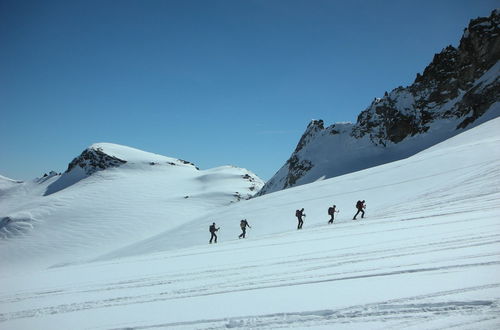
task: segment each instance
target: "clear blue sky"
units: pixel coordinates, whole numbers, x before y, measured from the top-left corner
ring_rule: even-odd
[[[355,121],[357,116],[373,99],[398,86],[410,84],[440,50],[450,44],[456,46],[470,18],[488,15],[500,2],[483,0],[383,1],[264,0],[134,1],[47,1],[0,0],[0,174],[17,179],[31,179],[51,170],[64,171],[71,160],[93,142],[112,142],[191,161],[203,169],[229,164],[247,168],[267,180],[285,163],[311,119],[323,119],[327,125],[340,121]]]

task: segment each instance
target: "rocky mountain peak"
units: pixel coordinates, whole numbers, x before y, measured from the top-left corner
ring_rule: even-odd
[[[484,86],[474,83],[498,62],[500,51],[499,11],[495,9],[489,17],[478,18],[471,21],[465,30],[458,47],[448,46],[439,53],[435,55],[431,63],[427,66],[422,74],[418,74],[413,84],[405,88],[399,87],[388,93],[381,99],[377,99],[365,110],[358,116],[357,127],[352,131],[355,137],[360,138],[367,134],[374,143],[385,146],[388,142],[397,143],[410,136],[427,132],[431,123],[439,119],[450,118],[461,118],[470,115],[458,124],[456,128],[464,128],[483,114],[498,98],[498,78],[491,91],[485,92]],[[463,99],[455,106],[451,106],[452,101],[458,98]]]
[[[500,28],[500,10],[494,10],[489,17],[482,17],[471,20],[464,32],[458,47],[448,46],[434,56],[432,61],[421,74],[417,75],[412,85],[405,87],[397,87],[380,98],[375,98],[371,104],[359,114],[355,125],[334,124],[325,128],[323,120],[314,120],[310,122],[288,161],[262,189],[260,195],[289,187],[339,175],[407,157],[430,146],[454,135],[485,118],[493,118],[500,115]]]
[[[76,167],[80,167],[84,171],[86,175],[90,175],[98,171],[113,167],[117,167],[128,162],[113,156],[109,155],[104,152],[102,148],[92,146],[83,151],[80,155],[72,160],[69,164],[66,173],[70,172],[72,170]]]
[[[468,27],[464,31],[464,33],[458,48],[462,56],[459,61],[466,63],[467,61],[475,66],[479,69],[485,70],[495,64],[499,57],[500,47],[500,42],[498,38],[500,18],[500,10],[496,9],[491,14],[489,17],[482,17],[471,20]]]
[[[295,150],[295,152],[297,152],[301,150],[304,146],[308,144],[309,140],[318,132],[324,129],[324,121],[322,120],[312,120],[308,125],[305,132],[302,136]]]

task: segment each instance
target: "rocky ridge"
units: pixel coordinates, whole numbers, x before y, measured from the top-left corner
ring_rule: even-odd
[[[70,172],[72,170],[76,167],[80,167],[84,171],[86,175],[90,175],[100,170],[103,170],[108,168],[117,167],[123,164],[127,163],[127,161],[118,158],[105,153],[102,148],[97,147],[95,148],[91,147],[86,149],[77,157],[72,160],[69,164],[66,173]]]
[[[483,17],[471,20],[463,35],[457,48],[450,45],[434,56],[432,61],[410,86],[397,88],[379,98],[375,98],[368,108],[360,113],[355,124],[334,124],[326,128],[322,120],[313,120],[309,124],[288,161],[266,184],[258,194],[259,195],[339,175],[407,157],[457,134],[474,125],[500,115],[499,97],[500,93],[500,41],[499,34],[500,10],[494,10],[489,17]]]

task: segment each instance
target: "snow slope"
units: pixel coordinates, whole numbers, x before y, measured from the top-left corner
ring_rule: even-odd
[[[8,178],[4,176],[0,175],[0,196],[3,195],[4,191],[5,191],[13,187],[18,186],[16,185],[22,182],[18,181]]]
[[[482,17],[471,20],[457,48],[450,45],[434,56],[432,61],[410,86],[405,87],[399,86],[380,98],[375,98],[371,104],[358,115],[356,123],[335,123],[327,127],[322,120],[313,120],[308,126],[290,157],[285,163],[258,193],[260,195],[349,173],[406,158],[473,127],[500,116],[500,10],[494,10],[489,17]]]
[[[0,245],[0,258],[4,267],[3,272],[16,272],[86,259],[150,237],[159,232],[172,229],[190,220],[196,215],[250,196],[263,185],[262,181],[248,170],[227,166],[206,170],[199,170],[191,163],[115,144],[102,143],[92,145],[71,163],[67,172],[60,176],[56,175],[20,184],[8,191],[0,200]],[[97,153],[99,158],[91,158]],[[116,158],[120,160],[115,167]]]
[[[222,207],[214,208],[173,229],[102,255],[98,261],[33,270],[16,276],[5,275],[2,267],[0,282],[0,329],[160,329],[274,329],[279,328],[306,329],[494,329],[500,326],[500,151],[500,119],[495,119],[406,159],[335,178],[305,185]],[[359,221],[351,221],[357,199],[367,200],[367,217]],[[208,225],[214,219],[221,227],[218,244],[208,245]],[[303,230],[295,231],[294,209],[304,207],[307,215]],[[247,218],[251,226],[247,239],[238,240],[238,222],[243,217]],[[333,203],[341,210],[334,225],[327,225],[327,207]],[[182,200],[172,201],[172,205],[181,205]]]

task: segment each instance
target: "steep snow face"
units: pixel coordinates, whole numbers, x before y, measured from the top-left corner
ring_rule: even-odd
[[[399,87],[380,98],[376,98],[368,108],[360,113],[355,124],[334,124],[325,128],[322,120],[312,120],[288,161],[266,184],[259,195],[367,168],[407,157],[474,126],[500,115],[500,17],[498,11],[494,11],[490,17],[480,18],[471,21],[461,40],[458,49],[448,45],[441,53],[436,54],[431,64],[424,70],[423,74],[418,74],[413,84],[405,88]]]
[[[192,163],[113,144],[101,143],[93,145],[72,161],[63,175],[53,175],[20,184],[5,191],[0,201],[0,257],[2,264],[14,269],[13,264],[30,267],[34,265],[50,265],[77,260],[83,256],[102,254],[106,252],[176,227],[214,208],[249,198],[263,186],[263,181],[246,169],[229,166],[200,171]]]
[[[5,329],[301,329],[451,329],[497,329],[500,322],[500,165],[500,118],[496,118],[403,160],[220,207],[199,208],[199,213],[186,223],[141,240],[146,222],[139,223],[128,233],[130,244],[100,257],[98,262],[81,263],[28,271],[9,277],[9,271],[18,267],[10,262],[15,247],[21,249],[26,242],[20,241],[5,253],[5,245],[0,245],[0,328]],[[84,226],[70,228],[72,221],[59,220],[60,236],[30,236],[41,249],[44,241],[58,240],[60,250],[69,248],[63,237],[74,229],[74,237],[87,227],[100,227],[103,231],[86,237],[87,254],[80,255],[92,260],[103,235],[112,241],[120,228],[108,215],[90,213]],[[188,199],[158,199],[147,206],[162,211],[166,202],[171,210],[184,208]],[[216,178],[226,180],[228,168],[218,168],[197,177],[196,182],[207,184]],[[359,198],[367,201],[366,217],[353,222],[354,205]],[[209,245],[208,225],[214,220],[220,228],[218,244]],[[295,209],[304,207],[307,215],[303,230],[296,230]],[[251,226],[245,239],[238,239],[240,218],[247,218]],[[335,203],[340,211],[332,225],[328,225],[327,208]],[[128,209],[114,207],[116,217],[128,217]],[[71,203],[73,214],[86,211],[82,205]],[[66,262],[75,263],[81,260],[70,254]],[[142,189],[136,196],[142,204]],[[111,168],[117,176],[121,168]],[[198,201],[208,203],[206,196]],[[64,190],[47,198],[69,191]],[[28,258],[20,253],[17,258]]]

